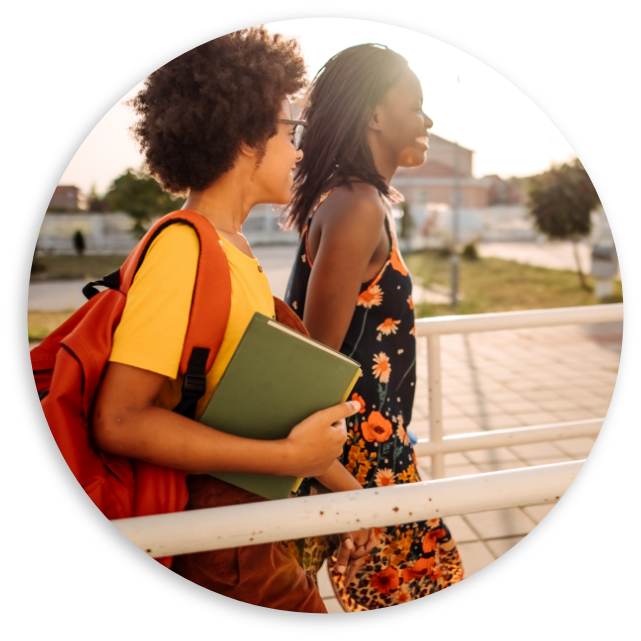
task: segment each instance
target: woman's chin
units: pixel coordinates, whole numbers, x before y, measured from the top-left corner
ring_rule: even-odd
[[[289,204],[292,198],[291,188],[277,195],[273,195],[269,203],[275,205],[280,206],[284,206]]]
[[[414,167],[422,165],[425,161],[427,149],[426,145],[415,146],[403,149],[398,155],[398,166],[403,167]]]

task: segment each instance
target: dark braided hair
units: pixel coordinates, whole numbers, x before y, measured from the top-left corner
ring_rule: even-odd
[[[277,133],[277,122],[282,100],[299,92],[306,85],[306,67],[297,39],[269,33],[264,27],[254,27],[228,34],[205,43],[181,55],[158,69],[146,79],[144,87],[130,103],[139,118],[132,130],[150,172],[167,191],[178,194],[191,190],[202,191],[234,166],[241,142],[264,151],[267,140]]]
[[[408,63],[401,55],[381,44],[363,44],[345,49],[331,58],[317,74],[310,89],[302,116],[308,123],[302,149],[305,154],[296,171],[293,198],[288,210],[286,226],[302,231],[309,212],[325,188],[329,179],[333,177],[341,184],[351,184],[352,179],[371,184],[384,196],[388,196],[391,191],[377,170],[365,135],[371,114],[390,88],[399,80]]]

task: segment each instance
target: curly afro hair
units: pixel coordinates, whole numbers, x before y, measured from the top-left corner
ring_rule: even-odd
[[[270,33],[260,26],[231,33],[198,46],[159,68],[146,79],[144,87],[130,103],[139,118],[131,129],[141,151],[145,157],[148,170],[162,185],[164,189],[175,194],[204,190],[234,166],[241,142],[264,151],[267,140],[277,133],[277,122],[283,98],[297,94],[306,84],[306,66],[297,40]]]

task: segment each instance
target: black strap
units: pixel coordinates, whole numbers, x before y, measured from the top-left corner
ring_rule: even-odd
[[[194,418],[197,404],[204,394],[206,389],[206,364],[210,349],[197,347],[192,350],[185,375],[183,380],[181,400],[173,411],[189,418]],[[120,269],[98,280],[89,283],[81,290],[88,300],[100,292],[95,286],[101,286],[116,290],[120,290]],[[184,224],[190,226],[198,234],[196,227],[188,219],[174,218],[159,225],[147,241],[145,248],[141,254],[136,269],[136,273],[140,268],[153,241],[164,229],[173,224]]]
[[[86,298],[91,299],[100,292],[95,286],[102,286],[111,289],[120,290],[120,269],[114,272],[105,276],[100,280],[91,282],[84,286],[82,291]]]
[[[192,351],[188,364],[187,370],[183,378],[182,393],[182,398],[179,404],[175,407],[173,411],[188,418],[194,419],[197,404],[204,394],[206,389],[206,369],[207,359],[209,355],[210,349],[206,348],[195,347]]]

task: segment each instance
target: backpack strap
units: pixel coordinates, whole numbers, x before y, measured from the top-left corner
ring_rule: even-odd
[[[198,400],[204,395],[206,387],[206,374],[211,368],[223,342],[229,318],[231,306],[231,278],[228,260],[223,248],[222,242],[214,227],[206,218],[194,212],[180,212],[181,216],[188,213],[200,240],[201,250],[188,327],[184,344],[179,371],[183,376],[183,396],[181,402],[174,410],[190,418],[194,418]]]
[[[211,368],[222,343],[228,322],[231,304],[231,280],[228,261],[220,238],[212,224],[203,215],[187,210],[180,210],[164,216],[153,225],[123,264],[119,271],[85,287],[85,289],[96,284],[118,289],[126,295],[152,243],[163,230],[174,224],[184,224],[190,226],[197,234],[201,247],[189,321],[178,372],[183,376],[182,399],[173,411],[194,419],[197,403],[204,394],[206,387],[206,374]]]
[[[85,297],[89,300],[99,293],[99,290],[95,286],[102,286],[110,289],[119,290],[120,288],[120,270],[117,270],[97,281],[90,282],[83,287],[82,292]]]

